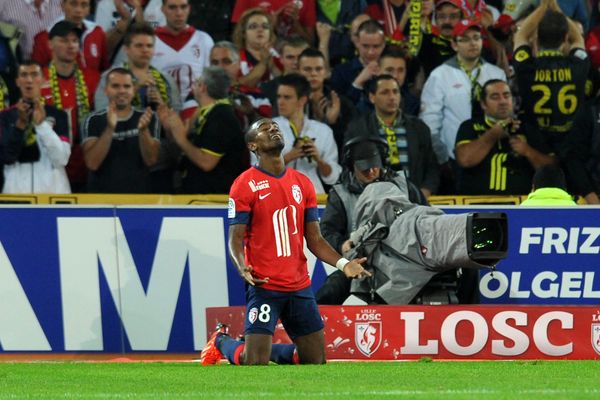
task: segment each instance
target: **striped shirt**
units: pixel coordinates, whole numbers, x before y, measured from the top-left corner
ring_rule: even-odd
[[[62,16],[61,0],[42,0],[39,10],[34,5],[34,0],[2,0],[0,3],[0,20],[17,26],[23,33],[20,39],[20,43],[22,54],[24,59],[30,59],[33,46],[33,40],[36,34],[49,28],[55,20]]]

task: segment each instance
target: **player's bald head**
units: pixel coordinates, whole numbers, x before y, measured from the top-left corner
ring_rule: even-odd
[[[256,141],[256,137],[261,126],[273,123],[272,119],[268,118],[263,118],[256,121],[249,127],[247,133],[246,131],[245,139],[246,143],[252,143]]]

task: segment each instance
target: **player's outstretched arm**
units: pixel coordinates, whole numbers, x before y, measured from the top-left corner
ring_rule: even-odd
[[[244,253],[243,242],[245,236],[246,228],[246,224],[233,224],[235,225],[230,225],[228,246],[229,254],[241,277],[249,284],[254,286],[263,284],[268,282],[270,278],[258,279],[252,276],[252,266],[246,265]]]
[[[306,222],[305,235],[307,242],[308,249],[320,259],[328,264],[337,266],[341,269],[348,278],[359,278],[371,276],[371,273],[364,269],[364,268],[361,264],[365,262],[367,258],[354,259],[350,261],[344,259],[338,252],[333,249],[329,243],[325,240],[321,234],[319,223],[316,221]],[[339,266],[337,265],[342,259],[344,265]]]

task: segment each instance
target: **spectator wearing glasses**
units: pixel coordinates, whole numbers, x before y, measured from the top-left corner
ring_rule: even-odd
[[[260,7],[248,10],[242,14],[234,30],[233,36],[233,41],[240,50],[240,59],[241,75],[238,81],[242,84],[253,87],[257,87],[262,82],[266,82],[281,74],[283,69],[279,56],[273,47],[276,39],[270,15]]]
[[[453,33],[452,46],[457,54],[432,71],[425,84],[421,99],[421,118],[427,125],[431,132],[433,149],[437,158],[438,163],[442,166],[440,194],[452,194],[456,192],[455,181],[455,172],[457,168],[454,152],[455,143],[459,125],[464,121],[473,117],[481,115],[480,94],[482,85],[490,79],[498,79],[506,81],[505,73],[499,68],[487,62],[481,58],[482,46],[482,28],[478,23],[468,20],[464,20],[454,26]]]

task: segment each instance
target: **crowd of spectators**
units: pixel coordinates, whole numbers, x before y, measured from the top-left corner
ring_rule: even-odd
[[[379,171],[355,171],[355,165],[344,163],[345,144],[359,137],[380,141],[383,168],[405,175],[424,198],[437,194],[528,194],[535,171],[553,164],[565,171],[567,192],[599,204],[600,172],[600,114],[597,96],[600,85],[600,23],[598,0],[250,0],[226,1],[148,0],[14,0],[0,2],[0,184],[4,193],[50,192],[133,193],[227,193],[234,178],[254,161],[243,143],[244,130],[261,117],[273,117],[285,135],[284,157],[287,165],[308,175],[319,193],[326,193],[349,173],[370,176]]]

